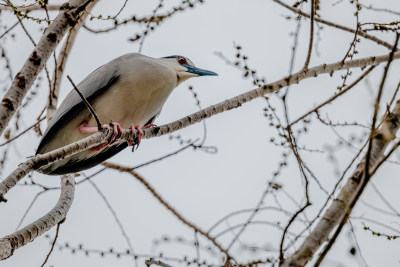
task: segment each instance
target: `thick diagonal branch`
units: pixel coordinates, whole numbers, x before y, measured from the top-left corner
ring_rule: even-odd
[[[24,177],[30,172],[40,167],[50,163],[55,162],[95,146],[107,140],[111,137],[112,131],[106,132],[108,133],[99,132],[76,142],[41,155],[37,155],[22,163],[5,179],[0,183],[0,202],[5,201],[4,195],[13,187]],[[129,138],[130,130],[125,130],[124,132],[126,137],[124,138]]]
[[[328,238],[330,234],[339,223],[343,217],[348,212],[347,208],[357,193],[362,182],[362,179],[365,174],[365,157],[357,166],[356,170],[354,172],[349,178],[346,183],[318,223],[312,231],[306,238],[296,252],[285,261],[280,267],[299,266],[305,266],[312,258],[315,253]],[[384,153],[388,145],[393,141],[400,126],[400,101],[398,101],[394,107],[393,111],[386,115],[381,126],[371,140],[371,148],[369,160],[369,172],[376,169],[377,165],[381,163],[381,159],[385,156]]]
[[[50,90],[48,103],[47,106],[47,121],[50,121],[53,116],[57,106],[58,98],[62,77],[67,60],[79,31],[81,27],[85,21],[91,10],[98,1],[99,0],[93,0],[87,7],[85,11],[81,16],[75,26],[71,28],[61,49],[58,56],[57,61],[57,65],[55,68],[54,73],[52,79],[52,86]]]
[[[59,13],[52,23],[46,30],[39,42],[32,52],[20,71],[19,71],[1,102],[0,107],[0,134],[2,133],[13,115],[20,105],[27,92],[34,82],[38,74],[44,67],[47,61],[66,32],[71,26],[74,26],[82,13],[91,0],[70,0],[70,1],[62,5]]]
[[[61,176],[61,192],[60,197],[57,203],[52,210],[42,217],[24,228],[4,237],[0,241],[0,260],[6,259],[13,255],[14,251],[32,241],[37,237],[44,233],[57,224],[65,218],[74,198],[75,182],[74,175]]]

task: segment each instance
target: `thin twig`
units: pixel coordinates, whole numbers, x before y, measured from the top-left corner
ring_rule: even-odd
[[[148,267],[152,266],[150,265],[155,265],[165,267],[172,267],[172,266],[163,262],[159,260],[155,260],[152,258],[151,258],[147,260],[146,259],[145,263],[147,266]]]
[[[95,119],[97,123],[98,128],[101,129],[102,129],[102,125],[99,119],[94,110],[90,104],[82,94],[74,83],[69,75],[67,75],[68,80],[70,81],[74,88],[81,98],[85,104],[87,108],[88,108],[92,115]]]
[[[19,21],[14,24],[4,32],[4,33],[0,35],[0,39],[3,37],[15,27],[19,24]]]
[[[201,229],[197,226],[185,218],[170,205],[167,201],[163,199],[147,181],[140,175],[129,167],[127,167],[117,164],[107,162],[103,162],[103,166],[117,170],[121,172],[125,172],[130,174],[136,178],[139,182],[143,184],[150,193],[166,208],[183,223],[191,228],[209,240],[222,252],[227,256],[227,259],[233,259],[229,252],[218,243],[215,238],[211,236],[206,232]]]
[[[315,7],[315,1],[317,0],[311,0],[311,6],[310,25],[310,33],[308,50],[305,63],[303,69],[307,70],[310,62],[312,51],[314,35],[314,25]]]
[[[41,267],[45,267],[44,266],[48,260],[54,249],[54,247],[56,243],[59,233],[60,226],[65,220],[65,219],[61,221],[57,224],[56,233],[54,239],[51,246],[50,250],[47,255],[42,265],[41,266]]]
[[[0,147],[5,145],[13,141],[21,136],[27,132],[31,129],[40,124],[41,120],[42,121],[47,117],[43,117],[39,119],[38,120],[38,121],[34,123],[34,124],[30,126],[20,133],[13,137],[9,139],[5,142],[0,144]]]
[[[141,168],[143,167],[151,164],[162,160],[177,154],[187,149],[188,148],[193,146],[195,142],[197,142],[198,139],[196,139],[196,140],[181,148],[177,150],[160,157],[146,162],[140,164],[133,167],[132,168],[132,169],[136,169]]]
[[[34,204],[41,194],[45,193],[48,190],[44,190],[40,192],[36,194],[36,195],[31,202],[28,207],[25,211],[16,228],[16,230],[18,230],[22,224],[27,215],[33,206]]]
[[[345,93],[351,89],[356,85],[372,71],[376,66],[370,66],[366,71],[351,84],[345,88],[343,89],[338,93],[337,93],[320,104],[316,107],[306,113],[290,123],[289,125],[292,126],[312,113],[313,113],[317,111],[322,107],[330,103],[337,98]]]
[[[146,37],[149,33],[151,28],[150,27],[152,21],[156,15],[157,11],[163,6],[163,1],[165,0],[159,0],[159,4],[158,5],[153,11],[153,12],[152,16],[146,26],[145,30],[144,30],[142,38],[140,42],[138,52],[141,53],[142,51],[143,45]]]
[[[389,9],[381,8],[375,8],[371,5],[367,6],[368,5],[361,4],[361,6],[367,9],[373,10],[374,11],[385,12],[400,16],[400,12]]]
[[[359,36],[361,36],[387,48],[391,50],[393,47],[392,45],[374,36],[368,34],[363,31],[359,31]],[[352,29],[329,21],[315,17],[315,21],[319,22],[332,27],[346,31],[353,33],[356,31]],[[308,14],[283,2],[279,0],[271,0],[273,1],[295,13],[299,14],[305,17],[310,18],[310,14]]]
[[[106,197],[98,187],[92,180],[88,179],[87,180],[93,187],[103,200],[105,203],[107,207],[112,214],[121,231],[122,234],[126,241],[129,248],[132,253],[134,253],[134,250],[130,240],[126,232],[124,227],[118,217],[115,211],[109,202]]]
[[[373,189],[375,192],[379,197],[386,205],[395,215],[400,217],[400,212],[394,208],[391,204],[384,196],[379,190],[376,185],[372,182],[371,181],[371,185]],[[385,158],[381,160],[385,160],[390,157],[390,154],[394,152],[394,148],[396,147],[396,143],[391,150],[385,157]]]
[[[365,267],[368,267],[368,265],[361,251],[361,250],[357,237],[355,233],[355,230],[351,221],[352,220],[349,220],[349,224],[351,228],[351,232],[356,245],[359,253],[358,253]]]

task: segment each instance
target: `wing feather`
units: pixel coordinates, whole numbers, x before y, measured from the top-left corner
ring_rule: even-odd
[[[100,67],[87,76],[82,82],[77,85],[79,90],[86,99],[90,102],[96,97],[104,92],[119,80],[119,62],[120,58],[118,58]],[[86,107],[81,98],[75,90],[71,90],[62,103],[56,111],[45,132],[37,150],[36,154],[40,154],[42,149],[47,142],[53,138],[56,132],[69,122]]]

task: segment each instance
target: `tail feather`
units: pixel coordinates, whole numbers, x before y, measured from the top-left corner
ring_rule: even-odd
[[[79,172],[93,167],[99,164],[105,160],[113,156],[121,151],[127,147],[127,142],[122,142],[124,143],[114,145],[106,148],[99,153],[91,157],[79,157],[81,153],[84,155],[85,151],[79,153],[73,156],[69,159],[64,159],[61,165],[51,164],[39,169],[39,171],[45,174],[52,175],[61,175],[70,173]]]

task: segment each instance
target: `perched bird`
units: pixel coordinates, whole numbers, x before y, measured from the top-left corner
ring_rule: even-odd
[[[102,123],[113,122],[114,134],[111,141],[83,151],[65,159],[40,167],[39,171],[45,174],[56,175],[81,171],[92,167],[111,157],[133,143],[116,140],[116,132],[124,128],[130,128],[133,132],[137,130],[141,139],[142,128],[150,127],[160,112],[165,102],[174,88],[187,79],[198,76],[218,75],[214,72],[197,68],[189,59],[182,56],[172,56],[161,58],[154,58],[136,53],[131,53],[119,57],[98,68],[76,86],[84,97],[91,105]],[[98,130],[95,119],[85,105],[83,100],[76,91],[71,90],[57,110],[49,124],[38,147],[36,154],[43,154],[84,138]]]

